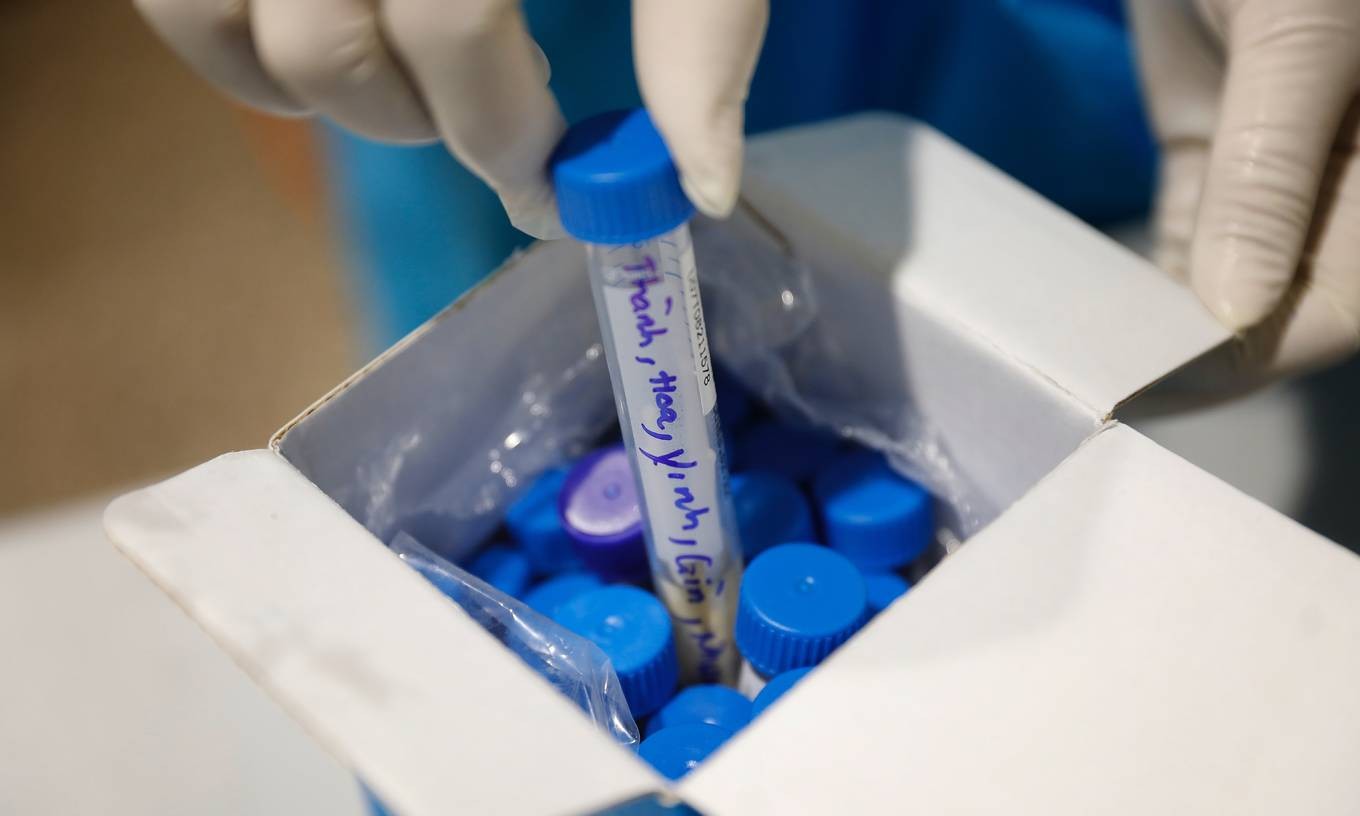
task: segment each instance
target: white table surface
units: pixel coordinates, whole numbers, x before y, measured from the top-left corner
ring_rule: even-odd
[[[324,814],[354,816],[367,812],[352,776],[320,749],[163,594],[110,546],[103,534],[99,518],[110,497],[102,497],[0,522],[0,642],[5,650],[0,676],[0,814]]]

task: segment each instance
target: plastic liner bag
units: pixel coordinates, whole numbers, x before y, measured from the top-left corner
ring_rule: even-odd
[[[896,470],[930,489],[940,499],[938,516],[943,526],[939,549],[949,552],[998,513],[970,480],[954,464],[938,434],[920,410],[906,384],[865,368],[862,357],[844,332],[820,318],[818,283],[809,265],[794,253],[791,243],[756,210],[744,202],[726,224],[696,218],[693,228],[709,340],[719,359],[748,390],[762,398],[780,416],[823,428],[860,445],[882,451]],[[845,284],[832,271],[820,276],[824,282]],[[877,328],[891,332],[890,320]]]
[[[579,310],[538,325],[537,333],[543,337],[543,353],[535,355],[518,386],[518,398],[503,407],[486,436],[485,448],[442,457],[448,471],[439,484],[421,496],[412,496],[393,489],[398,469],[388,466],[402,458],[404,450],[383,451],[367,471],[360,489],[372,499],[366,518],[360,520],[383,541],[403,530],[442,555],[459,561],[499,525],[505,510],[538,474],[585,454],[610,429],[618,425],[596,318],[592,310]],[[587,295],[589,285],[583,277],[580,284]]]
[[[594,643],[571,632],[517,600],[497,590],[431,551],[405,532],[399,532],[389,546],[401,559],[420,573],[526,664],[571,700],[602,730],[623,745],[632,746],[639,742],[639,733],[609,659]]]
[[[942,528],[937,556],[951,550],[997,514],[954,463],[906,384],[886,370],[870,368],[862,351],[866,334],[888,343],[897,342],[893,315],[863,316],[856,326],[824,319],[822,304],[838,301],[836,312],[860,316],[865,310],[844,303],[854,275],[811,267],[775,227],[745,203],[724,223],[696,217],[692,225],[710,343],[718,362],[781,417],[809,424],[884,453],[896,470],[926,486],[939,500],[936,513]],[[441,438],[437,426],[451,419],[431,408],[421,420],[430,424],[396,440],[367,463],[354,490],[365,497],[359,519],[383,541],[404,530],[444,556],[460,559],[495,529],[507,508],[536,475],[587,451],[617,420],[594,310],[589,305],[587,280],[580,279],[582,298],[534,325],[539,341],[526,361],[516,398],[507,402],[485,431],[485,448],[420,454],[424,468],[441,461],[444,474],[435,481],[399,479],[412,456],[408,444]],[[420,484],[419,491],[397,489],[401,482]],[[869,293],[881,303],[881,287]]]

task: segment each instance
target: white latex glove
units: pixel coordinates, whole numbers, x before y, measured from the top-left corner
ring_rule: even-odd
[[[390,142],[419,143],[442,139],[455,156],[496,191],[515,226],[536,237],[559,237],[562,233],[545,164],[565,127],[559,107],[549,91],[547,60],[527,32],[516,0],[134,0],[142,13],[178,54],[214,84],[248,104],[280,115],[322,114],[365,136]],[[743,105],[767,21],[767,0],[637,0],[632,11],[636,75],[647,107],[674,156],[686,192],[700,211],[719,218],[730,213],[738,192],[742,153]]]
[[[1251,380],[1319,366],[1351,354],[1360,348],[1360,121],[1360,0],[1128,0],[1148,106],[1164,152],[1156,217],[1161,265],[1192,286],[1209,309],[1239,335],[1236,377]]]

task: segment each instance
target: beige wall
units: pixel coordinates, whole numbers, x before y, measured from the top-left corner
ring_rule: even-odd
[[[175,471],[229,449],[260,446],[271,431],[346,374],[356,362],[341,268],[319,218],[307,213],[308,172],[295,140],[260,157],[261,132],[174,59],[138,19],[128,0],[9,0],[0,10],[0,513]]]

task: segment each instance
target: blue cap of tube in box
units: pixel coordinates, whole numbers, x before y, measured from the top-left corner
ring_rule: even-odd
[[[871,616],[877,615],[895,600],[906,593],[910,588],[910,581],[894,573],[888,572],[866,572],[864,575],[867,591],[868,604]]]
[[[867,571],[893,570],[911,562],[926,550],[934,535],[932,498],[924,488],[896,473],[879,454],[865,449],[839,456],[817,476],[814,486],[814,497],[821,517],[826,543]]]
[[[676,725],[656,732],[643,740],[638,749],[638,755],[661,774],[671,780],[678,780],[706,758],[731,736],[731,732],[717,726],[701,723]]]
[[[527,592],[522,599],[528,606],[549,617],[553,617],[560,607],[580,595],[603,586],[599,578],[588,572],[571,572],[558,575],[539,584]]]
[[[803,493],[795,483],[785,477],[770,471],[750,471],[733,475],[730,480],[731,497],[744,555],[749,560],[773,546],[784,543],[815,540],[816,534],[811,509]]]
[[[784,672],[772,678],[757,695],[753,702],[752,717],[758,716],[774,702],[789,690],[808,673],[812,670],[809,666]]]
[[[678,681],[678,668],[670,618],[664,606],[651,594],[635,587],[615,585],[589,591],[562,605],[553,617],[555,621],[598,645],[612,663],[624,695],[634,716],[645,716],[659,707],[673,692]]]
[[[840,439],[824,430],[772,421],[764,421],[756,424],[737,435],[734,470],[765,470],[780,474],[796,482],[806,481],[814,476],[820,468],[833,459],[840,445]]]
[[[466,567],[469,572],[499,590],[514,597],[519,597],[528,586],[531,571],[528,560],[522,552],[505,545],[493,545],[476,556]]]
[[[571,539],[563,527],[558,510],[559,495],[567,477],[567,468],[554,468],[540,475],[506,511],[505,522],[511,534],[520,545],[536,574],[551,575],[580,567],[580,562],[574,551]]]
[[[622,445],[612,445],[581,458],[569,472],[560,493],[558,511],[564,528],[573,541],[574,550],[588,569],[610,581],[638,581],[647,578],[648,558],[644,537],[641,501],[627,453]]]
[[[735,732],[749,723],[752,717],[752,703],[744,695],[728,687],[719,685],[695,685],[684,689],[663,706],[648,722],[647,729],[648,736],[662,729],[684,724],[704,723]]]
[[[717,367],[715,374],[718,410],[722,423],[735,429],[743,425],[751,416],[753,409],[751,397],[740,383],[721,367]]]
[[[825,547],[805,542],[776,546],[753,560],[742,578],[735,629],[735,641],[742,655],[762,676],[770,677],[794,668],[816,665],[860,628],[868,618],[866,586],[861,573],[848,559]]]
[[[629,244],[663,234],[685,222],[695,210],[685,195],[669,151],[645,110],[631,109],[600,114],[573,125],[558,144],[549,162],[561,220],[566,232],[579,240],[600,244]]]

